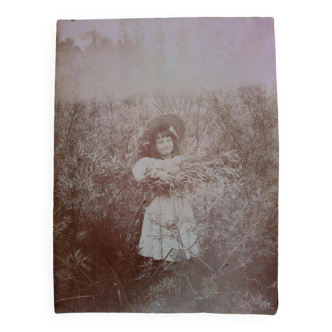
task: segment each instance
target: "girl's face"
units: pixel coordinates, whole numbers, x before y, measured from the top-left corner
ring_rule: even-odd
[[[174,147],[172,138],[170,137],[161,136],[161,134],[157,134],[156,139],[156,146],[157,150],[160,155],[162,159],[167,159],[171,157],[172,153]]]

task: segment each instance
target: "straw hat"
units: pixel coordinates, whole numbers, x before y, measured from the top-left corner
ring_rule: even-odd
[[[183,120],[178,115],[174,114],[163,114],[154,118],[150,121],[147,123],[146,128],[143,135],[143,138],[150,140],[151,136],[157,129],[165,126],[166,127],[177,137],[179,143],[180,142],[181,142],[184,136],[185,130],[185,125]]]
[[[185,124],[182,118],[175,114],[163,114],[156,117],[151,120],[146,124],[144,133],[141,140],[141,147],[144,151],[148,147],[151,138],[154,133],[160,128],[165,127],[174,134],[177,138],[177,142],[180,143],[183,139],[185,132]]]

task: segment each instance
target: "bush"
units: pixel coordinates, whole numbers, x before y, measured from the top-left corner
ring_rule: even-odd
[[[150,96],[144,95],[115,99],[111,101],[83,100],[72,102],[57,101],[55,107],[54,251],[55,299],[57,312],[84,311],[193,312],[199,311],[239,313],[274,313],[277,308],[277,290],[278,164],[277,102],[275,91],[267,92],[257,86],[248,86],[224,94],[215,92],[197,96]],[[171,111],[179,115],[186,121],[187,134],[182,146],[185,158],[179,178],[173,185],[174,190],[186,191],[190,198],[198,225],[200,255],[193,260],[162,264],[143,259],[136,253],[145,208],[157,184],[145,183],[143,188],[135,182],[131,170],[138,158],[139,142],[145,123],[155,115]]]

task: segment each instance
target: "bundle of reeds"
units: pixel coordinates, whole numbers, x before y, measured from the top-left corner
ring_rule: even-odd
[[[184,159],[175,169],[169,172],[171,176],[167,183],[158,178],[147,177],[144,181],[140,183],[140,191],[147,193],[151,192],[157,195],[168,195],[166,196],[175,195],[180,196],[191,193],[198,187],[205,183],[217,182],[220,176],[220,169],[224,166],[220,160],[206,161]],[[150,170],[148,168],[147,173],[148,174]]]

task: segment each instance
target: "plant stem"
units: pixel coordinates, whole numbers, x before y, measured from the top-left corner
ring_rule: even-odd
[[[193,294],[196,294],[196,292],[192,286],[189,280],[190,279],[186,279],[192,290]]]
[[[174,249],[172,248],[168,253],[164,259],[158,267],[154,273],[149,279],[146,283],[145,286],[146,286],[155,275],[163,264],[172,251]]]
[[[76,269],[84,275],[94,287],[94,289],[95,287],[98,292],[99,290],[98,288],[94,283],[81,269],[76,267],[75,269]]]
[[[56,303],[67,300],[76,299],[83,298],[94,297],[97,295],[83,295],[85,296],[80,296],[65,298],[58,300],[54,301],[54,303]]]
[[[231,253],[222,265],[218,270],[219,273],[221,270],[229,260],[233,254],[241,245],[240,245],[234,249],[233,250]]]

